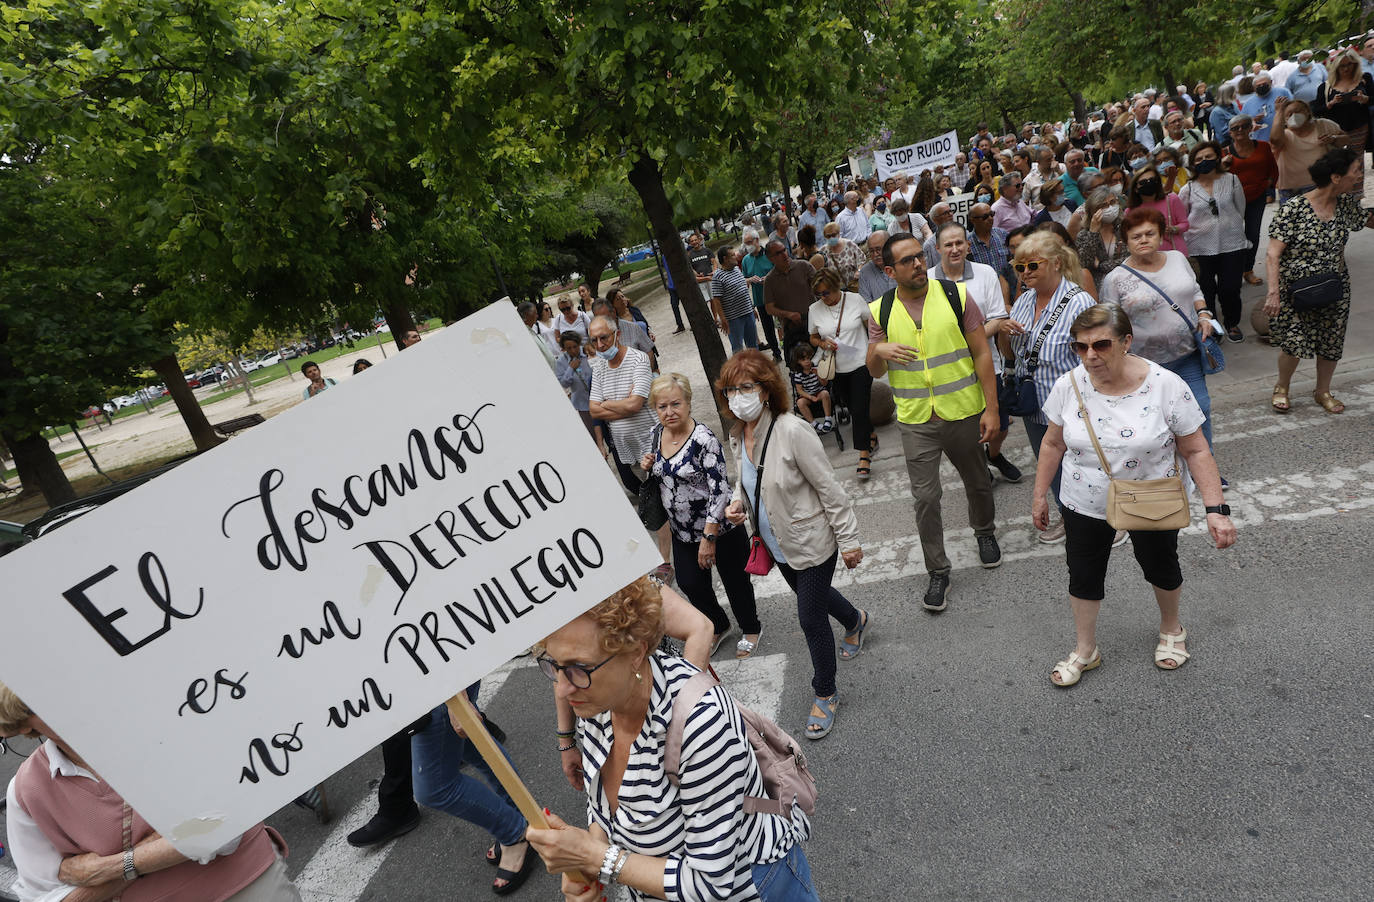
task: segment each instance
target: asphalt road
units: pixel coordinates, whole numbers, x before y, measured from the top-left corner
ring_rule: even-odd
[[[1020,485],[997,484],[998,528],[1006,559],[999,570],[979,570],[956,476],[947,471],[945,519],[955,570],[949,611],[933,617],[918,606],[925,585],[895,429],[885,428],[872,482],[853,482],[853,452],[832,455],[856,505],[869,559],[841,582],[843,591],[875,616],[864,655],[840,669],[841,706],[835,733],[808,749],[822,793],[807,854],[825,900],[1045,900],[1063,898],[1355,899],[1367,897],[1374,789],[1374,705],[1370,701],[1374,612],[1366,600],[1374,526],[1374,356],[1367,289],[1357,294],[1351,332],[1334,390],[1350,407],[1344,416],[1328,416],[1310,401],[1311,364],[1294,381],[1294,413],[1282,418],[1267,409],[1275,351],[1254,341],[1226,346],[1231,368],[1212,382],[1217,452],[1241,534],[1236,547],[1219,553],[1195,527],[1180,542],[1186,581],[1182,613],[1193,658],[1180,672],[1164,673],[1151,666],[1158,614],[1127,548],[1114,556],[1098,634],[1106,663],[1069,691],[1050,685],[1047,672],[1073,645],[1062,546],[1039,546],[1029,524],[1031,463],[1023,431],[1016,426],[1007,451],[1029,474]],[[290,866],[314,901],[484,898],[493,872],[480,860],[487,837],[468,824],[428,811],[419,830],[377,851],[354,851],[341,837],[370,815],[381,756],[374,751],[326,782],[337,817],[328,826],[290,805],[268,819],[291,843]],[[575,821],[584,806],[557,769],[548,682],[525,661],[487,682],[488,713],[508,731],[514,760],[541,803]],[[799,735],[809,701],[810,665],[790,597],[774,577],[759,583],[765,632],[758,660],[723,667],[726,684]],[[1374,236],[1360,235],[1349,249],[1357,287],[1374,285]],[[536,874],[515,899],[557,900],[556,879]],[[9,778],[15,759],[0,757],[0,777]],[[1247,312],[1261,289],[1247,289]],[[131,748],[146,739],[132,727]]]

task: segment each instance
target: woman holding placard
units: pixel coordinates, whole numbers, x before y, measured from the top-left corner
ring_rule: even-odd
[[[536,661],[553,683],[558,700],[567,702],[581,720],[582,750],[590,824],[585,831],[549,814],[550,830],[529,829],[527,836],[551,872],[563,874],[562,891],[569,902],[590,902],[601,897],[612,882],[624,885],[634,900],[671,898],[777,902],[785,900],[818,900],[800,842],[810,835],[806,814],[794,803],[786,814],[745,809],[748,796],[768,802],[761,772],[736,704],[722,686],[705,690],[685,715],[676,767],[669,761],[669,730],[680,691],[700,671],[683,659],[655,652],[664,631],[659,591],[643,577],[547,637]],[[585,874],[590,883],[575,882],[567,873]]]
[[[86,762],[5,685],[0,683],[0,739],[26,735],[43,742],[22,764],[7,790],[7,819],[9,850],[20,876],[14,887],[23,899],[109,899],[121,894],[126,899],[194,899],[205,902],[244,898],[265,902],[301,902],[299,891],[286,875],[285,842],[277,832],[259,823],[202,862],[182,855],[87,766]]]

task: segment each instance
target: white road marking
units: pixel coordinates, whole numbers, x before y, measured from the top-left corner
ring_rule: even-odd
[[[295,879],[305,902],[351,902],[359,896],[385,860],[394,844],[390,843],[369,849],[357,849],[347,843],[347,835],[367,823],[377,808],[375,795],[371,791],[338,820],[315,854]],[[517,667],[530,666],[530,660],[525,656],[509,662],[483,679],[479,692],[479,707],[487,706],[504,685],[512,671]]]

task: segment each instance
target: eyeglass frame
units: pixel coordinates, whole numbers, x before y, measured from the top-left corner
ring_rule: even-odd
[[[1098,339],[1091,343],[1091,344],[1074,340],[1069,343],[1071,350],[1076,354],[1083,357],[1090,350],[1103,354],[1110,350],[1121,339],[1111,338],[1109,339]]]
[[[738,385],[728,386],[722,386],[721,393],[727,398],[732,397],[734,394],[749,393],[761,388],[761,383],[753,382],[745,382]]]
[[[1047,258],[1035,258],[1024,261],[1013,262],[1012,267],[1015,272],[1022,274],[1028,271],[1033,272],[1038,271],[1041,265],[1050,263]]]
[[[561,672],[572,687],[580,689],[590,689],[592,682],[592,674],[617,657],[619,653],[612,654],[600,663],[589,667],[582,664],[559,664],[545,653],[541,653],[535,659],[540,671],[554,683],[558,682],[558,676]],[[572,674],[576,672],[584,674],[586,681],[586,685],[579,685]]]

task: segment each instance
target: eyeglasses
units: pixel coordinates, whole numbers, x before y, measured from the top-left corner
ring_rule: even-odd
[[[611,334],[599,336],[591,336],[590,340],[592,344],[599,347],[604,346],[608,347],[614,343],[615,338],[615,334],[611,332]]]
[[[745,382],[732,386],[726,386],[722,388],[722,393],[727,397],[742,393],[751,393],[755,391],[759,388],[759,384],[752,382]]]
[[[1079,355],[1084,355],[1091,349],[1099,354],[1103,354],[1110,350],[1117,340],[1114,339],[1101,339],[1091,342],[1091,344],[1077,341],[1071,341],[1070,344],[1072,351]]]
[[[918,253],[894,261],[893,267],[908,267],[920,264],[923,259],[923,255]]]
[[[1042,258],[1026,260],[1025,262],[1017,262],[1013,263],[1013,269],[1018,273],[1023,273],[1027,271],[1036,272],[1042,264],[1046,264],[1048,261]]]
[[[560,311],[565,313],[570,311],[573,308],[569,305],[565,306],[560,306],[559,309]]]
[[[579,689],[586,689],[591,687],[591,674],[618,656],[614,654],[597,664],[592,666],[577,664],[560,665],[546,655],[542,653],[536,660],[540,669],[551,682],[557,683],[559,672],[562,672],[572,686]]]
[[[983,214],[973,214],[969,216],[969,220],[975,220],[979,221],[993,218],[993,214],[989,213]]]

